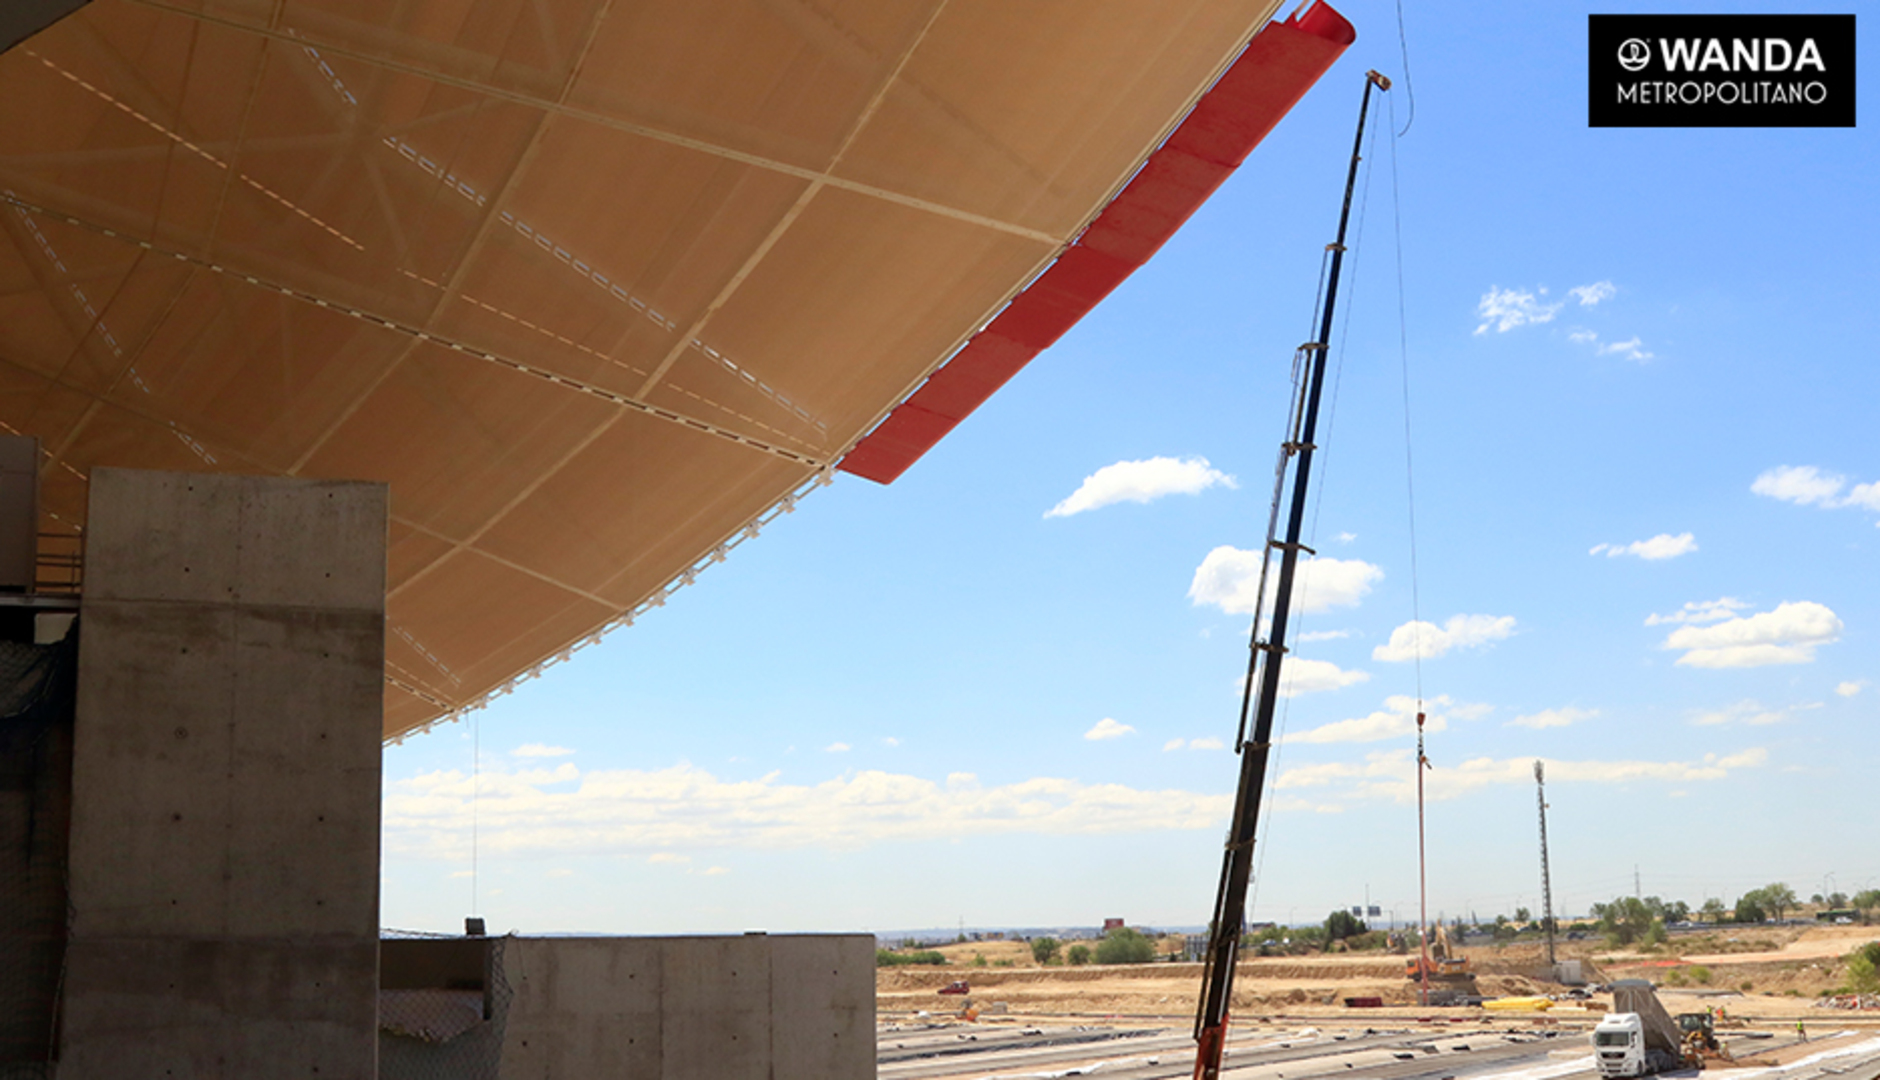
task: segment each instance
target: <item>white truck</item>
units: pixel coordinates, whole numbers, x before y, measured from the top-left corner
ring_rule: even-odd
[[[1601,1019],[1592,1036],[1598,1070],[1602,1078],[1634,1078],[1682,1067],[1686,1062],[1680,1029],[1657,1000],[1650,983],[1644,980],[1622,980],[1612,984],[1614,1010]]]

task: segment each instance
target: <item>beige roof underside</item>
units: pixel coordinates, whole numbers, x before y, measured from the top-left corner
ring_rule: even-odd
[[[480,698],[653,600],[835,460],[1082,228],[1277,4],[1268,0],[649,0],[98,0],[0,58],[0,313],[0,424],[44,440],[47,529],[82,528],[87,470],[99,465],[385,480],[392,496],[386,734],[392,738]]]

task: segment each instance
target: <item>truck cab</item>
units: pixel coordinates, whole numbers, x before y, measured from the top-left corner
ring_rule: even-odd
[[[1602,1078],[1632,1078],[1677,1068],[1682,1064],[1678,1056],[1648,1044],[1643,1023],[1638,1013],[1609,1013],[1597,1023],[1592,1036],[1598,1071]]]
[[[1609,1013],[1600,1020],[1594,1030],[1592,1039],[1599,1073],[1604,1078],[1626,1078],[1643,1076],[1647,1072],[1642,1025],[1636,1013]]]

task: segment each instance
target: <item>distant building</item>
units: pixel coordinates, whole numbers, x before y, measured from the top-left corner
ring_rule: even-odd
[[[1114,930],[1125,928],[1125,920],[1122,918],[1105,918],[1103,925],[1103,929],[1105,933]]]

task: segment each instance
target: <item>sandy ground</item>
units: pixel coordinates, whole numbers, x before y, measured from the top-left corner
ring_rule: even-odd
[[[1687,963],[1706,964],[1808,960],[1827,958],[1839,959],[1862,944],[1880,939],[1880,928],[1869,926],[1834,926],[1809,929],[1779,949],[1751,953],[1731,952],[1686,955],[1681,958]]]
[[[1730,1017],[1759,1020],[1803,1017],[1826,1028],[1880,1018],[1815,1009],[1814,1001],[1843,982],[1842,956],[1866,941],[1880,939],[1880,927],[1762,928],[1742,933],[1715,933],[1672,942],[1673,951],[1622,953],[1591,942],[1560,942],[1560,959],[1582,959],[1594,981],[1643,976],[1659,984],[1666,1007],[1675,1013],[1721,1006]],[[1194,1014],[1201,980],[1200,964],[1167,962],[1122,966],[1038,967],[1023,942],[980,942],[943,947],[950,963],[943,967],[915,966],[877,969],[877,1013],[884,1021],[927,1013],[935,1018],[961,1011],[963,998],[936,992],[951,980],[966,979],[981,1017],[1148,1017],[1185,1020]],[[1404,957],[1362,953],[1323,956],[1258,958],[1243,962],[1237,970],[1233,1011],[1238,1016],[1384,1017],[1418,1013],[1414,985],[1403,977]],[[1513,997],[1558,990],[1534,978],[1543,958],[1540,944],[1526,943],[1466,949],[1477,970],[1476,994]],[[1593,1023],[1604,1007],[1596,1000],[1586,1008],[1554,1007],[1544,1013],[1496,1015],[1542,1023]],[[1381,997],[1388,1007],[1380,1011],[1346,1008],[1344,998]]]

